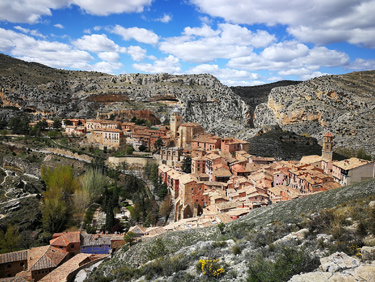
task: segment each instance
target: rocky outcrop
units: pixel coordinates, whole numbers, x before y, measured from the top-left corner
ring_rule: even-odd
[[[328,257],[320,258],[321,264],[319,271],[302,274],[293,276],[289,281],[292,282],[319,281],[323,282],[338,281],[362,281],[366,282],[375,281],[375,262],[371,261],[365,261],[361,262],[359,259],[351,257],[341,252],[336,252]],[[370,248],[368,247],[362,247],[365,248]]]
[[[254,125],[259,127],[271,124],[277,124],[283,129],[298,133],[307,133],[320,140],[327,130],[332,132],[335,137],[336,147],[350,147],[354,149],[364,148],[371,155],[375,156],[375,144],[372,139],[375,133],[375,71],[368,71],[342,75],[325,76],[313,79],[296,85],[283,87],[273,88],[266,103],[258,105],[255,111]]]

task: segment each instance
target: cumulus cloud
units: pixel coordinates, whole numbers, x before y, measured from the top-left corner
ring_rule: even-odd
[[[46,0],[42,1],[28,0],[13,0],[11,1],[0,1],[0,20],[12,22],[27,23],[35,23],[39,22],[42,16],[51,16],[53,8],[54,9],[66,8],[72,5],[77,5],[84,11],[89,14],[102,16],[106,16],[112,14],[116,14],[138,12],[142,12],[144,8],[151,5],[152,0],[137,0],[127,1],[109,0],[105,1],[99,0]]]
[[[61,24],[55,24],[54,27],[56,27],[60,29],[64,29],[64,26]]]
[[[104,34],[93,34],[91,35],[85,35],[79,39],[75,40],[73,43],[75,46],[81,49],[86,50],[93,52],[121,52],[125,53],[126,52],[126,48],[125,47],[121,47],[118,45]]]
[[[134,39],[135,40],[142,43],[152,44],[156,44],[159,40],[159,36],[152,31],[142,28],[135,27],[129,28],[125,28],[119,25],[116,25],[112,30],[112,32],[121,36],[126,41]]]
[[[306,77],[313,77],[323,75],[317,72],[322,67],[344,67],[348,65],[350,60],[349,56],[345,53],[323,47],[315,47],[311,49],[304,45],[295,41],[288,41],[290,42],[277,43],[265,49],[259,54],[253,53],[247,56],[232,59],[226,64],[230,67],[244,70],[257,71],[263,70],[278,71],[278,75],[287,76],[298,76],[302,79]]]
[[[207,73],[211,74],[218,78],[226,80],[233,79],[243,79],[252,80],[259,79],[260,75],[256,73],[251,73],[247,71],[242,70],[238,70],[226,68],[222,69],[217,65],[206,64],[202,64],[192,68],[188,71],[186,72],[189,73],[194,74]]]
[[[129,54],[135,62],[136,61],[142,61],[146,56],[147,50],[144,49],[138,46],[129,46],[127,49],[127,54]]]
[[[89,61],[93,60],[93,57],[87,52],[73,48],[66,44],[55,41],[51,42],[43,40],[38,40],[30,36],[1,28],[0,29],[0,51],[27,61],[32,61],[41,63],[52,67],[61,68],[86,69]]]
[[[221,58],[227,59],[241,57],[251,54],[253,47],[259,48],[267,46],[275,40],[275,36],[265,31],[258,31],[254,33],[246,28],[230,24],[222,24],[218,25],[218,29],[214,30],[204,23],[201,27],[186,27],[181,36],[177,37],[166,38],[159,46],[160,50],[175,56],[189,62],[200,63],[206,63],[214,61]]]
[[[179,59],[171,55],[163,59],[157,60],[155,60],[152,64],[146,63],[134,64],[131,66],[135,69],[143,72],[150,73],[166,73],[177,74],[181,73],[181,71]]]
[[[167,23],[171,21],[172,20],[172,16],[171,16],[168,14],[164,14],[163,17],[155,19],[155,21],[158,21],[163,23]]]
[[[315,47],[311,49],[304,45],[294,41],[288,42],[275,44],[265,49],[258,55],[253,53],[248,56],[241,57],[232,59],[228,62],[228,66],[247,70],[281,70],[306,68],[312,70],[318,70],[321,66],[330,67],[334,67],[343,66],[349,63],[349,56],[343,52],[339,52],[335,50],[331,50],[325,47]]]
[[[348,69],[360,71],[359,70],[365,71],[366,70],[373,70],[375,65],[375,60],[373,59],[368,59],[368,60],[360,58],[358,58],[353,62],[349,63],[346,67]]]
[[[22,33],[29,34],[33,36],[44,38],[45,38],[47,37],[42,34],[37,30],[32,30],[24,28],[20,26],[15,26],[14,28],[22,32]]]
[[[374,33],[374,23],[373,16],[375,13],[375,1],[371,0],[355,1],[357,0],[337,0],[323,1],[319,0],[303,1],[291,1],[287,0],[273,1],[243,0],[238,0],[235,5],[232,0],[190,0],[190,2],[196,5],[200,11],[214,17],[220,17],[229,22],[240,24],[264,24],[272,26],[278,24],[284,25],[288,27],[288,32],[303,41],[322,44],[345,41],[354,44],[359,44],[373,48],[375,47],[374,40],[374,36],[369,36]]]
[[[98,57],[104,61],[114,63],[116,63],[120,61],[120,57],[118,53],[114,52],[100,52],[102,53],[98,53]]]
[[[96,71],[106,73],[113,74],[115,69],[116,70],[121,69],[123,66],[123,64],[114,62],[102,61],[103,62],[99,62],[93,65],[91,65],[85,70]]]

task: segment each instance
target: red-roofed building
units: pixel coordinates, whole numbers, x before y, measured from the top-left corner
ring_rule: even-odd
[[[79,253],[80,253],[80,241],[81,243],[80,236],[80,232],[76,231],[78,232],[71,232],[57,233],[53,234],[52,239],[51,241],[50,239],[50,245],[64,250],[71,254],[75,255]]]

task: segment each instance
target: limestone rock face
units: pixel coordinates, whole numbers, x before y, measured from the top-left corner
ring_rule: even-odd
[[[328,257],[321,258],[321,262],[320,271],[312,272],[293,276],[288,282],[300,282],[311,281],[322,282],[357,281],[367,281],[365,282],[375,281],[375,267],[373,263],[370,264],[361,262],[357,259],[349,256],[344,253],[340,252],[336,252]]]
[[[299,133],[307,133],[320,140],[326,131],[330,131],[335,137],[336,147],[351,147],[355,149],[363,148],[370,154],[375,155],[375,144],[372,139],[375,133],[375,71],[369,71],[367,72],[361,72],[344,75],[323,76],[295,85],[273,88],[271,91],[267,102],[259,105],[255,111],[254,125],[259,127],[271,124],[277,124],[284,129]]]

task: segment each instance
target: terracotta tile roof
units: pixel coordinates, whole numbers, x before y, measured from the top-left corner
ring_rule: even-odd
[[[194,180],[191,176],[190,174],[183,174],[185,175],[181,175],[179,178],[179,182],[182,184],[186,184],[194,181]]]
[[[0,281],[3,282],[29,282],[29,281],[21,277],[10,277],[8,278],[0,278]]]
[[[22,251],[12,252],[10,253],[0,254],[0,264],[8,263],[13,262],[25,260],[27,260],[27,258],[28,250],[24,250]]]
[[[323,136],[326,137],[333,137],[333,136],[329,131]]]
[[[65,282],[67,278],[68,275],[83,265],[93,260],[96,260],[104,258],[109,255],[100,255],[88,254],[80,253],[75,256],[60,266],[44,277],[40,280],[38,281],[45,282]]]
[[[346,160],[334,162],[333,165],[340,168],[344,170],[348,170],[356,168],[373,162],[369,161],[368,161],[356,158],[349,158],[351,159],[346,159]]]
[[[29,251],[28,264],[28,271],[40,270],[43,269],[54,268],[58,266],[65,258],[69,254],[67,251],[51,246],[44,246],[42,247],[33,248]]]
[[[317,155],[311,155],[309,156],[303,156],[300,161],[301,164],[309,164],[322,161],[323,158],[321,156]]]
[[[55,246],[67,246],[72,243],[79,243],[80,241],[80,232],[78,231],[76,232],[57,233],[53,234],[53,238],[55,239],[50,240],[50,245]]]
[[[215,170],[214,169],[213,174],[217,177],[229,177],[233,174],[227,169],[223,168],[219,168]]]

